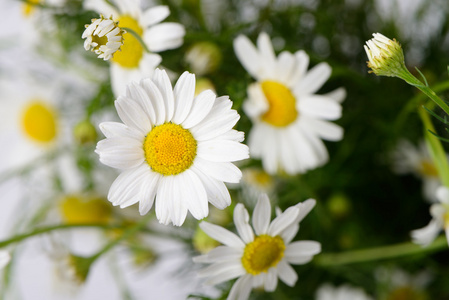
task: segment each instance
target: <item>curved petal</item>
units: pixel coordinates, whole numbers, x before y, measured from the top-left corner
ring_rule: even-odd
[[[228,190],[226,186],[223,182],[208,176],[193,165],[190,169],[197,175],[202,182],[206,191],[209,202],[213,205],[219,209],[223,209],[227,207],[231,204],[231,198]]]
[[[175,124],[180,124],[184,122],[190,111],[192,107],[194,97],[195,85],[195,75],[185,71],[179,78],[174,88],[174,99],[175,107],[174,114],[172,120]]]
[[[277,270],[275,267],[271,267],[268,271],[265,277],[264,287],[265,291],[269,292],[273,292],[276,289],[278,281],[277,274]]]
[[[252,289],[252,285],[251,282],[252,276],[248,274],[241,276],[236,282],[235,282],[230,291],[227,300],[247,300],[249,297]]]
[[[121,96],[115,101],[115,105],[118,114],[120,118],[126,125],[135,129],[139,131],[145,135],[149,132],[152,126],[151,121],[138,104],[131,99]]]
[[[141,21],[141,25],[144,27],[148,27],[153,25],[159,23],[168,17],[170,13],[168,6],[159,5],[159,6],[152,7],[144,11],[142,15]]]
[[[154,73],[152,78],[154,83],[158,88],[161,94],[164,101],[165,113],[165,122],[171,121],[173,117],[175,104],[174,99],[173,89],[169,78],[165,70],[156,69]]]
[[[279,216],[274,219],[271,223],[268,229],[268,235],[273,236],[279,235],[280,233],[295,222],[295,220],[299,214],[299,209],[296,207],[290,207]]]
[[[287,86],[293,89],[295,87],[298,85],[306,73],[309,63],[309,56],[307,55],[305,51],[301,50],[295,53],[296,65],[296,67],[290,78],[291,79],[287,82]]]
[[[307,73],[299,83],[294,89],[294,94],[300,96],[313,94],[327,81],[331,74],[332,70],[328,64],[323,62],[317,65],[311,69]]]
[[[292,243],[288,245],[284,253],[285,257],[288,262],[296,264],[302,264],[307,262],[311,260],[313,256],[321,252],[321,244],[315,241],[298,241]]]
[[[185,34],[185,30],[183,25],[176,23],[166,22],[159,24],[155,25],[146,30],[143,35],[143,39],[148,46],[149,50],[153,52],[160,52],[165,50],[177,48],[183,44],[183,38]]]
[[[142,198],[141,191],[143,182],[143,178],[146,178],[145,173],[148,173],[148,167],[144,165],[140,166],[140,167],[122,172],[115,180],[112,184],[109,190],[108,196],[108,200],[115,206],[120,205],[121,209],[122,208],[126,207],[138,202]]]
[[[260,60],[260,56],[258,51],[256,48],[247,37],[243,35],[239,35],[233,42],[234,51],[238,59],[243,66],[247,71],[253,78],[258,79],[259,71],[262,67],[262,61]]]
[[[268,196],[265,194],[261,194],[259,197],[256,205],[253,212],[252,219],[253,226],[257,236],[258,235],[266,234],[268,230],[270,224],[271,218],[271,205]]]
[[[172,188],[174,183],[173,176],[163,176],[160,180],[156,196],[156,203],[155,208],[156,216],[160,224],[168,225],[171,220],[171,213],[169,209],[169,203],[173,197],[173,190]]]
[[[178,200],[182,199],[185,207],[189,210],[193,217],[199,220],[205,218],[209,214],[208,206],[208,202],[207,195],[206,191],[202,182],[194,172],[190,170],[187,170],[182,173],[178,174],[176,179],[179,186],[179,195],[175,195],[180,198]]]
[[[164,100],[161,93],[158,88],[150,78],[146,78],[141,81],[140,85],[147,95],[147,106],[145,109],[149,115],[151,112],[152,114],[153,125],[162,125],[165,121],[166,113],[165,111]]]
[[[226,246],[218,246],[210,251],[206,254],[194,257],[193,256],[193,261],[196,263],[211,263],[225,261],[240,261],[243,254],[243,249],[230,247]]]
[[[150,96],[155,96],[153,95],[149,95],[146,91],[143,86],[148,85],[149,78],[145,85],[141,79],[140,84],[134,81],[127,85],[126,96],[136,102],[145,113],[151,124],[151,125],[155,124],[156,119],[156,115],[154,103],[150,100]]]
[[[103,122],[99,124],[99,127],[102,132],[105,136],[106,138],[121,137],[125,137],[133,139],[143,144],[143,143],[145,136],[139,131],[131,127],[129,127],[122,123],[116,122]]]
[[[278,274],[279,278],[286,284],[292,288],[295,284],[298,278],[298,276],[293,268],[283,259],[277,264]]]
[[[99,158],[102,163],[111,167],[125,170],[128,169],[132,169],[142,164],[145,159],[142,144],[134,139],[123,137],[114,137],[105,139],[98,142],[95,152],[99,154],[100,158]]]
[[[227,246],[232,247],[239,248],[243,249],[245,246],[244,242],[235,234],[224,228],[223,227],[212,224],[205,221],[202,221],[199,225],[202,230],[208,235],[212,238]]]
[[[298,102],[298,109],[300,112],[300,114],[305,114],[312,117],[325,119],[328,120],[335,120],[340,118],[342,113],[342,109],[340,104],[326,97],[318,95],[309,95],[302,98]]]
[[[202,91],[198,96],[194,98],[192,108],[189,114],[185,120],[182,124],[183,128],[188,129],[196,125],[204,119],[208,114],[212,108],[214,104],[216,96],[215,93],[210,90]]]
[[[234,219],[234,223],[241,239],[247,244],[253,241],[254,239],[254,234],[252,229],[250,225],[249,224],[249,216],[248,212],[244,206],[240,203],[238,203],[235,208],[234,210],[234,214],[233,219]]]
[[[241,264],[237,259],[236,262],[221,262],[215,263],[199,271],[198,274],[199,277],[207,277],[206,284],[215,285],[241,276],[245,274],[245,270]]]
[[[432,243],[438,235],[439,233],[442,229],[440,225],[436,220],[432,219],[428,225],[420,229],[418,229],[411,231],[411,235],[413,243],[420,245],[423,247],[426,247]]]
[[[238,183],[242,176],[241,170],[233,164],[229,162],[216,162],[206,161],[198,157],[196,157],[194,162],[194,166],[198,168],[202,172],[207,175],[218,180],[225,182],[234,183]]]
[[[161,175],[150,170],[143,180],[142,189],[142,198],[139,204],[139,212],[141,216],[147,214],[153,205],[156,195],[158,189],[158,185],[161,177]]]
[[[226,140],[211,140],[199,142],[197,148],[197,155],[203,159],[210,161],[217,162],[228,162],[237,161],[249,158],[249,150],[247,146],[238,142]]]

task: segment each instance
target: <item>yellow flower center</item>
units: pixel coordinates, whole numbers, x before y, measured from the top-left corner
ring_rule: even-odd
[[[108,37],[105,35],[101,37],[100,37],[97,35],[92,35],[92,42],[94,42],[98,44],[94,49],[93,47],[93,51],[98,50],[102,45],[106,45],[108,41]]]
[[[298,118],[298,113],[296,109],[296,100],[289,88],[282,84],[274,81],[263,81],[261,84],[262,91],[264,93],[269,105],[268,111],[262,116],[262,120],[274,126],[281,127],[287,126]]]
[[[41,101],[35,100],[30,102],[23,112],[21,122],[22,120],[22,127],[25,133],[32,139],[36,141],[43,142],[51,142],[56,136],[57,126],[57,119],[56,112],[50,107]]]
[[[255,237],[254,241],[246,245],[242,259],[242,263],[247,272],[253,275],[257,275],[263,272],[267,272],[269,268],[273,267],[277,265],[284,255],[285,245],[281,237],[277,236],[273,237],[268,235],[262,235]]]
[[[394,290],[388,295],[387,300],[427,300],[428,298],[427,296],[424,292],[416,290],[411,287],[407,286],[403,286],[398,288]]]
[[[22,8],[22,12],[25,17],[28,17],[33,14],[36,8],[36,5],[41,3],[41,0],[28,0],[23,4]]]
[[[164,175],[176,175],[186,170],[191,166],[196,155],[197,145],[196,141],[190,132],[179,125],[171,123],[166,123],[155,127],[147,135],[144,142],[144,149],[146,160],[147,162],[154,171]]]
[[[63,218],[66,224],[89,224],[96,223],[103,224],[108,223],[111,217],[112,213],[112,208],[105,199],[97,197],[85,197],[74,195],[70,195],[65,197],[61,203],[60,207],[60,211]]]
[[[422,175],[432,177],[438,177],[438,171],[436,167],[431,160],[422,160],[420,164],[419,171]]]
[[[112,60],[120,65],[125,68],[137,68],[141,59],[143,55],[144,50],[141,44],[134,35],[128,32],[123,35],[124,42],[121,47],[121,51],[117,51],[114,55]],[[143,33],[143,30],[135,19],[127,15],[123,15],[118,19],[119,25],[122,28],[126,27],[132,30],[141,37]]]

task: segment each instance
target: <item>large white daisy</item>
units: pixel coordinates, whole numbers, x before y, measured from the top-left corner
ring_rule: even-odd
[[[341,107],[340,103],[345,97],[345,90],[340,88],[328,94],[322,95],[315,94],[329,77],[331,73],[331,67],[325,63],[320,63],[308,72],[309,56],[303,51],[299,51],[294,54],[284,51],[276,58],[269,36],[265,33],[261,33],[257,39],[257,49],[246,36],[240,35],[234,40],[234,50],[243,67],[258,81],[248,86],[248,98],[243,105],[243,109],[253,122],[253,126],[248,139],[252,157],[262,159],[263,167],[268,173],[272,174],[282,170],[289,174],[295,174],[304,172],[322,165],[328,161],[328,153],[322,139],[337,141],[342,139],[343,131],[341,127],[328,121],[338,119],[341,115]]]
[[[240,143],[244,138],[243,133],[232,129],[240,117],[236,111],[231,109],[232,103],[227,96],[218,97],[209,89],[194,97],[195,85],[195,76],[187,72],[181,75],[173,90],[166,72],[156,69],[152,80],[148,78],[128,85],[127,92],[116,100],[115,104],[119,116],[124,123],[109,122],[101,123],[100,128],[107,138],[98,143],[96,151],[100,156],[100,162],[123,171],[111,186],[108,198],[114,205],[118,205],[122,208],[140,202],[139,210],[142,215],[148,213],[156,197],[156,216],[161,223],[166,224],[183,225],[188,209],[195,218],[202,219],[208,215],[208,200],[218,208],[223,209],[231,203],[229,192],[223,182],[238,183],[242,175],[240,170],[230,162],[248,158],[248,147]]]
[[[290,286],[294,286],[297,280],[297,275],[290,264],[305,264],[321,251],[320,243],[313,241],[303,241],[291,242],[299,230],[299,222],[308,214],[315,204],[315,200],[310,199],[289,208],[270,222],[271,212],[270,201],[266,195],[262,193],[254,210],[252,221],[254,232],[249,223],[249,215],[242,203],[237,204],[234,211],[234,222],[240,237],[222,227],[206,222],[201,222],[200,226],[207,234],[223,244],[204,255],[195,257],[194,261],[198,263],[210,263],[211,265],[199,271],[199,276],[208,278],[206,283],[215,285],[238,277],[229,294],[228,299],[247,299],[252,289],[256,287],[262,287],[266,291],[274,291],[277,286],[278,278]]]
[[[432,243],[441,231],[444,230],[449,244],[449,188],[442,186],[436,190],[436,198],[438,199],[439,203],[432,204],[430,208],[430,212],[432,216],[432,219],[428,225],[420,229],[414,230],[411,233],[412,238],[414,243],[418,244],[424,247]]]
[[[112,1],[98,0],[89,0],[84,3],[85,8],[93,10],[107,17],[112,16],[121,28],[129,28],[141,37],[146,46],[151,53],[146,52],[141,43],[130,32],[123,34],[124,42],[119,51],[115,53],[111,63],[111,74],[112,88],[116,96],[124,94],[127,84],[132,81],[137,81],[143,78],[151,76],[154,70],[161,63],[161,56],[152,52],[159,52],[170,49],[176,48],[182,45],[185,33],[185,29],[181,24],[170,22],[161,23],[170,13],[167,6],[157,6],[149,8],[143,11],[139,0],[116,0]],[[109,5],[114,2],[115,6]]]

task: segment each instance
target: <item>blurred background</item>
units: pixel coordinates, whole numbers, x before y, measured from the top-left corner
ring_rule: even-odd
[[[187,31],[181,48],[161,52],[163,67],[178,76],[185,70],[196,73],[198,82],[222,95],[229,95],[241,117],[236,128],[248,134],[252,124],[240,107],[247,96],[246,89],[253,80],[236,58],[231,41],[242,33],[254,42],[261,31],[269,34],[276,52],[304,50],[310,57],[312,66],[324,61],[332,67],[332,76],[319,92],[325,93],[340,87],[346,88],[347,96],[343,103],[343,117],[335,122],[344,128],[344,139],[339,142],[326,142],[330,157],[327,165],[297,176],[266,176],[264,181],[251,181],[251,175],[245,175],[241,185],[230,187],[233,203],[229,209],[211,214],[210,220],[220,220],[222,225],[232,229],[232,210],[235,203],[243,203],[252,211],[254,193],[268,192],[274,204],[284,209],[308,198],[317,199],[317,206],[302,223],[297,239],[320,241],[323,252],[309,264],[295,267],[299,279],[295,287],[291,288],[281,283],[273,294],[254,290],[251,297],[255,299],[316,299],[316,292],[324,282],[337,286],[346,284],[362,289],[374,299],[449,300],[449,263],[447,247],[384,259],[368,259],[362,262],[334,265],[319,263],[321,255],[411,242],[410,231],[427,225],[431,218],[428,210],[440,183],[431,159],[423,144],[424,129],[418,114],[420,107],[429,103],[417,90],[396,78],[378,77],[368,73],[363,45],[376,31],[399,41],[404,50],[406,64],[411,72],[418,76],[415,66],[426,76],[429,85],[445,100],[448,94],[449,4],[444,0],[188,0],[142,1],[143,8],[165,4],[171,11],[167,21],[182,23]],[[96,227],[61,229],[23,239],[6,247],[12,254],[13,260],[3,271],[0,284],[0,298],[9,299],[183,299],[191,295],[214,299],[224,299],[231,286],[205,287],[200,280],[193,279],[198,268],[191,261],[191,257],[210,247],[210,242],[198,229],[198,221],[189,217],[182,228],[159,225],[155,219],[149,226],[149,230],[119,244],[94,264],[85,282],[78,281],[67,258],[71,255],[90,255],[140,218],[136,207],[122,210],[111,205],[106,198],[107,192],[117,173],[99,163],[94,145],[103,137],[97,126],[101,121],[117,119],[113,103],[115,98],[111,89],[109,63],[84,50],[81,35],[92,18],[99,18],[98,13],[85,8],[82,0],[23,1],[1,0],[0,6],[0,104],[0,242],[43,227],[73,224],[100,224]],[[20,113],[29,99],[49,101],[54,109],[57,136],[51,145],[44,146],[28,141],[20,124]],[[260,160],[244,161],[241,167],[244,173],[263,172]],[[435,122],[437,133],[446,137],[444,128]]]

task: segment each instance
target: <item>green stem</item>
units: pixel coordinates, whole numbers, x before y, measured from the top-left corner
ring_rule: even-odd
[[[122,29],[134,36],[142,46],[147,53],[150,53],[149,49],[148,49],[146,44],[144,42],[139,34],[132,29],[127,27],[119,27]]]
[[[326,253],[321,255],[316,258],[315,263],[320,266],[325,267],[337,266],[349,264],[369,262],[380,260],[391,259],[406,256],[436,252],[447,248],[448,244],[445,236],[439,236],[432,244],[425,248],[410,242],[387,246],[358,250],[349,251],[341,253]]]
[[[400,73],[399,77],[401,78],[411,85],[412,85],[419,89],[442,109],[443,109],[446,114],[449,115],[449,107],[442,99],[438,97],[434,91],[427,86],[425,85],[408,71],[408,70],[404,68],[404,70]]]

